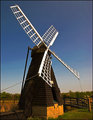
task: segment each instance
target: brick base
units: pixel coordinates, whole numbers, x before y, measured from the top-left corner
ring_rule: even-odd
[[[47,118],[47,119],[50,118],[57,118],[58,116],[63,114],[64,113],[63,106],[63,105],[54,104],[54,106],[45,107],[43,106],[33,106],[32,109],[32,116],[34,117]]]

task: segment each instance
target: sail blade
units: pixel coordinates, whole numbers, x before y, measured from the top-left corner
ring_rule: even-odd
[[[52,24],[50,27],[45,33],[42,37],[44,42],[45,42],[46,45],[50,47],[51,46],[52,46],[58,34],[58,32],[54,27]]]
[[[10,6],[11,9],[16,18],[23,29],[32,41],[38,46],[43,40],[41,36],[39,34],[31,23],[25,15],[18,5],[14,5],[16,6]]]
[[[40,43],[42,42],[45,46],[49,48],[53,43],[55,40],[58,34],[57,30],[53,27],[53,25],[50,27],[42,37],[40,35],[29,20],[28,19],[21,9],[18,5],[14,5],[16,6],[10,6],[11,9],[16,18],[23,29],[29,37],[33,42],[34,43],[39,47]]]
[[[44,55],[42,59],[38,73],[40,77],[42,77],[45,82],[49,85],[51,86],[49,87],[52,87],[52,83],[53,84],[51,80],[51,63],[52,63],[49,55],[48,54],[48,48],[44,53]]]
[[[49,50],[53,56],[63,64],[73,75],[74,73],[74,76],[78,78],[79,79],[80,79],[79,72],[78,72],[69,66],[61,59],[53,52],[49,49]]]
[[[14,5],[16,6],[12,6],[10,7],[13,13],[21,26],[26,33],[33,42],[34,43],[35,43],[38,48],[41,42],[45,45],[47,49],[46,51],[47,51],[49,50],[53,55],[55,57],[70,71],[71,72],[79,79],[80,79],[79,73],[74,70],[69,66],[65,63],[64,62],[64,61],[59,58],[56,54],[49,49],[50,46],[52,45],[56,38],[58,34],[57,30],[53,27],[53,25],[48,29],[42,37],[41,37],[34,27],[25,15],[18,5]],[[43,55],[45,55],[45,56],[44,60],[46,57],[47,55],[48,57],[47,52],[44,53],[47,53]],[[41,64],[41,68],[43,68],[42,66]],[[42,63],[43,65],[45,64],[43,63]]]

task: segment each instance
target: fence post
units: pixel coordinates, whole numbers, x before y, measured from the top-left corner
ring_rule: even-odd
[[[70,106],[71,104],[71,96],[70,98]]]
[[[76,98],[77,106],[78,104],[78,99],[80,98]]]
[[[90,113],[91,111],[91,98],[88,98],[88,109]]]
[[[64,106],[65,104],[65,97],[63,98],[64,102]]]

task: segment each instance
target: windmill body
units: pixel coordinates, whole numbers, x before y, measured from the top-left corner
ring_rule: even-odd
[[[43,58],[43,55],[45,51],[45,49],[43,45],[40,49],[34,48],[33,47],[31,58],[32,56],[32,60],[30,65],[29,68],[26,79],[24,86],[22,90],[20,99],[19,103],[19,107],[20,109],[24,109],[25,110],[25,114],[28,116],[36,116],[48,118],[49,117],[58,117],[58,115],[62,115],[63,113],[63,108],[62,101],[60,95],[60,91],[57,84],[55,76],[51,65],[51,79],[53,82],[54,83],[52,87],[51,87],[44,81],[42,77],[39,77],[38,72],[41,62],[42,58]],[[55,107],[53,106],[57,105],[57,108],[53,108]],[[52,116],[50,113],[51,110]],[[37,76],[34,75],[38,74],[37,75]],[[59,105],[59,110],[58,108]],[[51,109],[52,106],[52,111]],[[34,76],[36,77],[33,77]],[[57,109],[57,112],[56,110]]]
[[[69,66],[53,52],[50,50],[50,46],[52,46],[55,40],[58,35],[58,31],[55,29],[53,25],[51,25],[49,29],[45,32],[45,34],[41,37],[32,24],[25,15],[18,5],[16,5],[10,7],[13,13],[21,26],[26,33],[36,46],[32,49],[32,53],[31,54],[32,60],[30,65],[25,80],[25,76],[24,74],[23,81],[21,95],[19,103],[19,108],[24,110],[27,117],[30,116],[36,117],[40,117],[49,118],[49,117],[54,118],[58,117],[58,116],[63,114],[63,108],[62,99],[60,96],[60,91],[58,87],[56,79],[53,71],[51,59],[51,55],[52,55],[60,62],[72,73],[79,79],[79,73],[77,72]],[[26,62],[27,64],[27,59]],[[26,72],[26,69],[25,70]]]

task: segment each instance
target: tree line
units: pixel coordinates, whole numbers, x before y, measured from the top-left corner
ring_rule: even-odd
[[[16,93],[17,94],[6,93],[8,92],[4,92],[0,93],[0,100],[19,100],[20,96],[20,94]]]
[[[71,97],[76,98],[86,98],[93,97],[93,91],[80,92],[78,91],[76,92],[70,91],[66,93],[61,93],[61,97],[63,98],[66,97],[70,97],[73,98]],[[1,92],[3,93],[0,93],[0,100],[19,100],[20,98],[20,94],[19,93],[13,94],[5,92]]]
[[[78,92],[74,92],[70,90],[68,93],[61,93],[61,96],[64,98],[65,97],[78,98],[86,98],[93,97],[93,91],[88,91],[82,92],[76,91]]]

